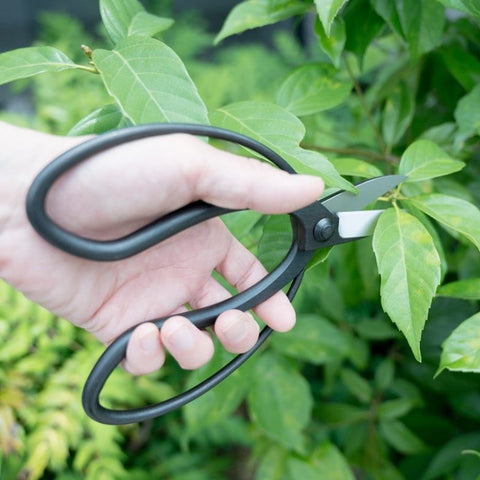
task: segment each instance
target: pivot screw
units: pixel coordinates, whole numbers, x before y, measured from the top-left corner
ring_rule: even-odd
[[[322,242],[329,240],[334,234],[335,229],[332,220],[329,218],[324,218],[319,221],[316,225],[314,229],[314,237],[317,241]]]

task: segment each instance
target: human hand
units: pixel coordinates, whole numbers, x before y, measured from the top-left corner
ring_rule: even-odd
[[[139,323],[129,342],[124,367],[132,373],[141,374],[156,370],[164,363],[166,348],[184,369],[194,369],[206,363],[213,353],[213,342],[208,333],[197,328],[181,315],[187,304],[194,308],[200,308],[228,298],[229,294],[211,275],[214,269],[239,291],[246,289],[267,274],[259,261],[234,238],[219,219],[208,220],[129,259],[110,263],[95,262],[74,257],[53,247],[38,236],[27,220],[24,207],[26,192],[36,173],[57,155],[78,143],[82,139],[56,137],[0,124],[0,138],[5,132],[6,153],[0,161],[0,275],[34,301],[92,333],[108,345],[125,330]],[[250,208],[265,213],[282,213],[295,210],[316,200],[324,189],[320,178],[288,174],[263,163],[217,150],[197,138],[185,135],[169,135],[136,141],[100,154],[67,173],[54,185],[47,199],[47,212],[63,227],[85,236],[99,239],[116,238],[184,205],[199,199],[227,208]],[[212,330],[226,349],[235,353],[247,352],[258,339],[258,325],[250,314],[232,310],[219,315]],[[254,309],[260,319],[275,330],[286,331],[294,326],[295,313],[286,296],[281,291]],[[153,324],[141,322],[164,316],[172,316],[159,331]]]

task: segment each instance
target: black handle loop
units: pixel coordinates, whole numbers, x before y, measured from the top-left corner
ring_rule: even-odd
[[[192,124],[153,124],[130,127],[101,135],[75,147],[61,155],[39,173],[29,190],[27,198],[27,214],[30,221],[39,234],[52,244],[63,250],[80,257],[98,261],[111,261],[126,258],[142,251],[189,227],[208,219],[233,211],[201,202],[196,202],[159,219],[136,231],[119,239],[108,241],[98,241],[79,236],[60,227],[46,214],[45,205],[48,192],[56,180],[69,169],[94,155],[113,147],[142,138],[175,133],[183,133],[219,139],[239,144],[254,151],[280,168],[290,173],[296,173],[285,160],[265,145],[238,133],[216,127]],[[185,392],[163,402],[137,409],[123,410],[107,409],[100,404],[99,398],[104,385],[113,370],[124,358],[128,341],[134,328],[132,327],[111,344],[100,357],[86,381],[82,397],[83,406],[88,415],[99,422],[109,424],[124,424],[137,422],[156,417],[182,406],[208,391],[229,375],[248,359],[263,343],[272,331],[267,326],[263,329],[255,346],[249,351],[234,358],[231,362],[207,379]],[[303,231],[297,227],[298,222],[292,222],[294,228],[292,246],[283,261],[270,273],[256,284],[227,300],[202,309],[188,312],[184,315],[199,328],[205,328],[213,324],[220,313],[229,309],[249,310],[292,282],[287,296],[292,300],[299,286],[303,272],[314,252],[301,249]],[[159,329],[168,317],[152,320]]]

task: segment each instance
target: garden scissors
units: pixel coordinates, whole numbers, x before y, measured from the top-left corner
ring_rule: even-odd
[[[38,233],[53,245],[71,254],[95,261],[114,261],[132,256],[192,226],[211,218],[234,211],[198,201],[171,213],[124,237],[108,241],[98,241],[78,236],[60,227],[46,214],[45,203],[48,191],[56,180],[70,168],[98,153],[118,145],[143,138],[174,133],[184,133],[223,140],[244,146],[287,172],[294,174],[293,168],[280,156],[268,147],[253,139],[229,130],[204,125],[188,124],[151,124],[124,128],[95,137],[62,154],[40,172],[29,189],[26,208],[29,220]],[[205,328],[212,325],[219,314],[228,309],[248,310],[269,298],[276,292],[290,284],[287,295],[291,301],[299,288],[304,271],[317,250],[358,239],[372,234],[375,222],[382,210],[362,210],[405,179],[402,175],[388,175],[367,180],[357,185],[358,194],[345,191],[339,191],[308,206],[290,213],[292,228],[292,244],[284,259],[276,268],[256,284],[226,300],[208,307],[187,312],[185,316],[199,328]],[[100,405],[99,397],[106,381],[114,369],[124,358],[128,341],[134,328],[132,327],[113,342],[103,353],[92,370],[85,384],[82,397],[83,406],[88,415],[97,421],[108,424],[124,424],[137,422],[162,415],[187,403],[202,395],[228,376],[250,357],[264,342],[272,330],[266,326],[262,331],[255,346],[246,353],[239,355],[212,376],[192,388],[177,396],[157,404],[128,410],[113,410]],[[151,320],[160,329],[167,317]]]

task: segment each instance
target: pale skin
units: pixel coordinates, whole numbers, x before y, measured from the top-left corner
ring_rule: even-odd
[[[247,289],[267,273],[257,259],[234,238],[218,218],[205,222],[129,259],[108,263],[80,259],[52,247],[31,228],[25,213],[25,199],[28,188],[36,174],[59,154],[87,139],[53,136],[0,122],[0,277],[38,304],[90,332],[107,345],[128,328],[138,324],[129,342],[124,367],[133,374],[150,373],[162,367],[167,350],[184,369],[195,369],[209,362],[214,348],[210,333],[198,329],[182,316],[187,304],[193,308],[200,308],[227,298],[230,294],[211,276],[214,269],[239,291]],[[62,226],[82,235],[100,239],[115,238],[129,232],[170,211],[199,199],[227,208],[250,208],[263,213],[284,213],[300,208],[316,200],[323,192],[323,182],[318,177],[288,174],[258,161],[234,155],[214,148],[198,138],[177,134],[137,141],[99,154],[63,176],[54,186],[47,200],[47,212]],[[231,310],[219,315],[212,330],[225,349],[234,353],[246,352],[256,343],[259,331],[258,324],[249,313]],[[295,311],[281,291],[257,307],[255,312],[261,320],[275,330],[285,332],[295,325]],[[170,316],[159,331],[148,319]]]

